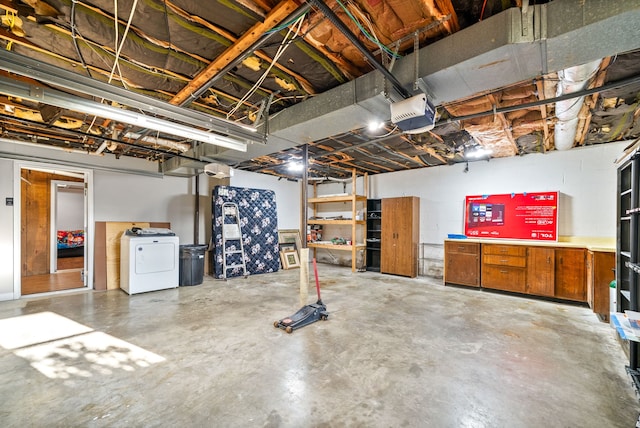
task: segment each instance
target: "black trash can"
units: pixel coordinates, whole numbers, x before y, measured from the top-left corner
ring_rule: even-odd
[[[179,286],[190,286],[202,284],[204,273],[204,259],[207,245],[179,245],[179,252],[180,261],[179,268]]]

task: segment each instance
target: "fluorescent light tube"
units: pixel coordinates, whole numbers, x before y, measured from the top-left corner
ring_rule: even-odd
[[[113,107],[70,95],[64,92],[16,81],[0,75],[0,91],[8,96],[18,97],[75,111],[137,126],[143,127],[173,135],[239,151],[247,152],[247,143],[234,140],[228,137],[222,136],[180,124],[130,111]]]

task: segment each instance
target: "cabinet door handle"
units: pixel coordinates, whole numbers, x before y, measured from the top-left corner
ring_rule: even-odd
[[[499,261],[502,263],[506,263],[509,261],[505,259],[503,259]]]
[[[549,256],[548,258],[547,256],[547,264],[550,264],[550,260],[551,261]]]
[[[505,270],[501,270],[500,273],[505,274],[507,274],[509,272]]]

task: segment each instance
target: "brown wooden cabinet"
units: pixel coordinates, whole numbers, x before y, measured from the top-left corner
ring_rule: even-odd
[[[583,302],[586,302],[586,250],[582,248],[555,248],[555,291],[554,296],[558,298]]]
[[[615,253],[603,251],[588,251],[587,256],[587,300],[589,305],[596,314],[600,315],[603,319],[608,320],[610,311],[610,283],[615,277],[614,269],[615,265]]]
[[[596,313],[607,314],[609,310],[608,285],[613,278],[614,253],[601,252],[590,256],[594,260],[587,263],[587,248],[540,245],[529,245],[476,242],[460,242],[454,240],[445,242],[445,283],[473,286],[477,287],[479,278],[479,287],[587,303],[587,285],[589,280],[589,303]],[[475,255],[481,254],[480,264],[476,265]]]
[[[481,287],[501,290],[521,293],[525,293],[526,279],[526,247],[515,245],[487,244],[482,244]]]
[[[545,247],[538,247],[532,246],[527,248],[527,266],[526,293],[534,295],[553,297],[555,293],[555,252],[553,248]]]
[[[380,272],[412,277],[417,277],[417,269],[419,234],[419,197],[400,197],[396,198],[382,198],[381,251]]]
[[[444,248],[445,254],[445,263],[444,281],[445,283],[480,287],[480,244],[472,242],[455,242],[447,241]]]

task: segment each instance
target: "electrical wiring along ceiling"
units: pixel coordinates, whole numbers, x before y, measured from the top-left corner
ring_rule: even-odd
[[[537,35],[504,49],[521,50],[516,73],[496,44],[505,22],[518,15],[525,31],[527,19],[549,19],[549,28],[554,28],[557,9],[565,13],[563,25],[570,27],[576,16],[589,15],[592,2],[472,0],[331,0],[325,3],[367,51],[363,51],[314,5],[290,0],[225,0],[209,2],[182,0],[90,0],[0,0],[0,49],[127,90],[132,96],[147,96],[228,122],[256,127],[267,141],[249,143],[246,154],[141,126],[21,98],[0,91],[0,127],[2,139],[115,158],[130,156],[157,162],[159,171],[168,174],[197,174],[207,162],[221,162],[242,169],[285,177],[295,177],[285,168],[290,159],[300,159],[302,144],[309,144],[310,176],[348,177],[353,169],[371,174],[467,162],[467,154],[482,147],[492,157],[504,157],[556,150],[558,84],[564,71],[530,63],[540,56],[526,51],[529,46],[555,45],[550,35]],[[595,46],[592,59],[600,62],[581,90],[604,86],[607,91],[591,93],[579,101],[578,125],[572,147],[639,137],[638,100],[640,85],[631,78],[640,75],[640,42],[626,42],[635,36],[639,6],[633,2],[609,12],[612,28],[624,27],[629,36],[606,51]],[[389,81],[381,78],[368,55],[400,78],[405,89],[416,94],[426,87],[434,91],[439,121],[433,130],[419,134],[404,134],[389,121],[388,105],[396,95]],[[72,89],[49,83],[45,87],[98,103],[147,115],[152,114],[125,102],[115,102],[78,85]],[[37,77],[19,75],[0,66],[0,76],[29,84],[44,86]],[[562,58],[589,56],[568,40]],[[366,130],[365,118],[378,117],[384,125],[375,131]],[[156,109],[158,119],[180,123],[180,117]],[[231,128],[215,131],[223,137],[237,138]],[[589,23],[579,21],[573,30],[577,33]],[[632,82],[620,87],[610,84],[628,79]],[[495,49],[494,57],[483,57],[489,49]],[[455,83],[463,75],[464,84]]]

